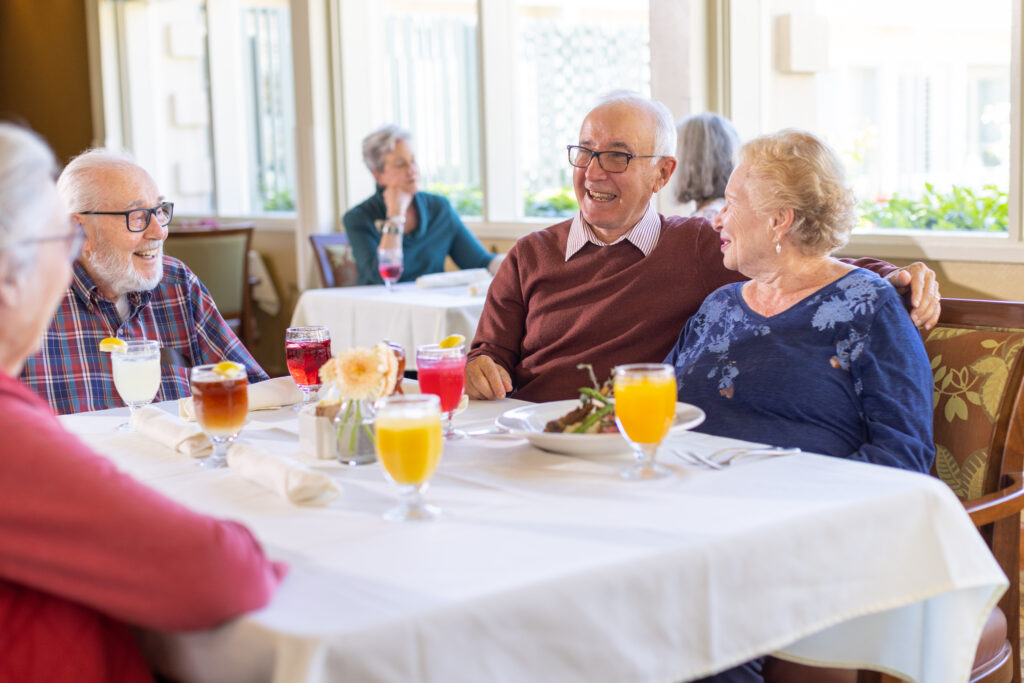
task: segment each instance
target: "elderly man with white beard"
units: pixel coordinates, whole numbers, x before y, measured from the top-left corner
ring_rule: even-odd
[[[82,252],[75,264],[72,281],[46,333],[40,351],[27,360],[20,379],[61,414],[123,406],[113,382],[109,357],[100,351],[100,340],[107,338],[159,340],[161,347],[161,381],[156,400],[171,400],[190,395],[188,376],[190,366],[229,360],[245,365],[250,383],[268,378],[223,319],[205,285],[181,262],[162,253],[174,205],[164,199],[150,175],[130,159],[103,149],[92,149],[71,160],[58,178],[58,192],[86,236]]]

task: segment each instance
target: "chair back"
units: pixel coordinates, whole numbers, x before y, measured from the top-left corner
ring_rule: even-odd
[[[220,313],[244,343],[247,343],[251,320],[251,300],[249,286],[250,279],[248,254],[251,243],[253,227],[171,232],[164,243],[164,253],[184,262],[197,276],[209,290]]]
[[[357,268],[351,252],[351,248],[346,234],[342,232],[313,234],[309,236],[316,255],[321,277],[324,287],[353,286],[357,284],[358,278]]]
[[[942,314],[936,327],[922,336],[932,366],[934,382],[933,426],[936,455],[932,473],[948,484],[962,501],[974,500],[1004,487],[1004,475],[1022,470],[1020,395],[1024,373],[1024,303],[957,299],[942,299]]]

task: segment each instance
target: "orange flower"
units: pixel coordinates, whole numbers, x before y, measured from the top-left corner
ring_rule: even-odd
[[[320,370],[320,376],[323,383],[332,383],[341,399],[362,400],[375,400],[389,393],[397,378],[398,362],[393,350],[386,344],[380,342],[371,349],[359,348],[342,351],[322,366]]]

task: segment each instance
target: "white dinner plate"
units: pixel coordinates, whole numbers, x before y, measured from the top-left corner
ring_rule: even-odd
[[[619,434],[584,434],[550,433],[543,431],[545,424],[567,413],[579,405],[579,400],[565,400],[518,407],[504,413],[495,420],[497,425],[515,435],[528,439],[533,446],[548,451],[565,454],[602,454],[632,451],[624,437]],[[700,425],[705,420],[705,413],[699,408],[690,404],[679,402],[676,406],[675,420],[668,433],[684,431]]]

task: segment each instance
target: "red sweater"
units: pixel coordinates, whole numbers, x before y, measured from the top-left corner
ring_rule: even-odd
[[[200,515],[160,495],[121,472],[62,428],[46,404],[14,379],[0,372],[0,434],[4,434],[0,457],[0,681],[145,681],[152,680],[127,624],[162,630],[204,629],[266,604],[288,568],[267,560],[253,536],[241,525]]]
[[[514,387],[513,398],[535,402],[577,398],[579,387],[590,384],[586,372],[575,368],[578,363],[592,363],[599,382],[605,380],[614,366],[627,363],[662,362],[674,345],[686,321],[698,310],[705,297],[721,286],[745,278],[737,272],[725,269],[720,251],[721,239],[705,218],[662,217],[662,230],[658,243],[648,257],[628,241],[603,247],[588,243],[566,263],[564,257],[571,220],[524,236],[513,246],[491,285],[469,356],[488,355],[510,372]],[[895,267],[865,258],[855,263],[884,275]]]

